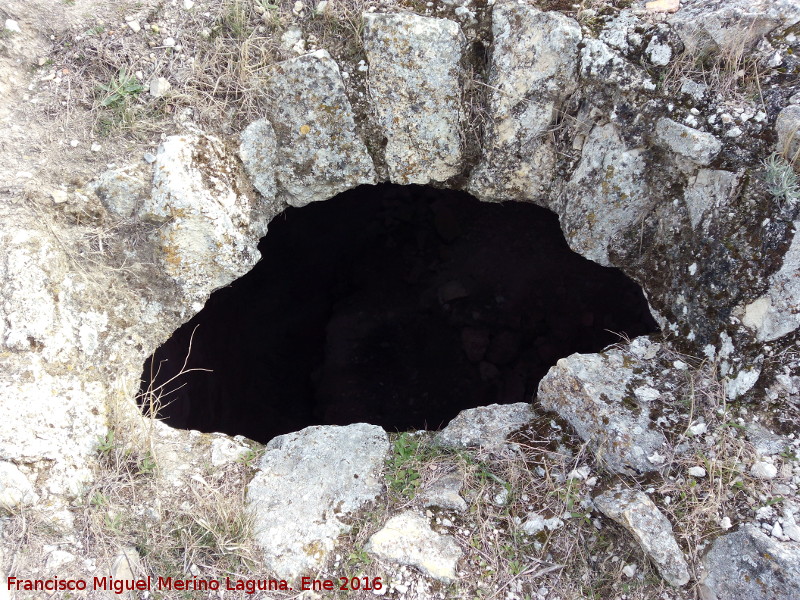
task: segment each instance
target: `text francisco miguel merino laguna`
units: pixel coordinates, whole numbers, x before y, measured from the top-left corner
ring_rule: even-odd
[[[237,590],[252,594],[259,591],[293,590],[285,580],[262,579],[234,579],[226,578],[222,580],[197,578],[187,579],[178,579],[170,577],[148,577],[138,579],[116,579],[112,577],[95,577],[91,580],[85,579],[71,579],[55,577],[47,579],[29,579],[13,577],[7,577],[7,589],[18,591],[25,590],[46,591],[105,590],[120,594],[129,591],[151,591],[155,586],[155,590],[183,590],[187,591],[218,590]],[[304,589],[311,589],[309,581],[309,587],[305,588],[306,581],[302,581]]]

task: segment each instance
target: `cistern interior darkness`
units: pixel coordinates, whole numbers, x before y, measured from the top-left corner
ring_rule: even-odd
[[[640,288],[618,270],[599,266],[570,251],[553,213],[527,203],[482,203],[464,193],[423,187],[383,185],[361,187],[324,202],[288,209],[272,221],[259,247],[264,258],[250,273],[212,295],[204,309],[182,327],[145,363],[142,388],[165,386],[160,414],[171,426],[244,435],[260,441],[313,424],[373,423],[391,430],[441,427],[463,409],[487,404],[530,401],[542,376],[557,360],[575,352],[597,352],[623,335],[636,336],[657,330]],[[176,376],[183,366],[194,331],[187,368],[209,369]]]

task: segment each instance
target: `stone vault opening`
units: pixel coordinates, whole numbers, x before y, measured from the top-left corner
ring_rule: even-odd
[[[640,288],[619,270],[598,265],[569,250],[554,213],[528,203],[483,203],[464,193],[427,187],[386,185],[359,187],[327,201],[287,210],[273,220],[259,246],[263,258],[250,273],[212,295],[203,310],[181,328],[145,362],[141,388],[164,386],[160,415],[170,426],[243,435],[261,441],[314,424],[372,423],[390,430],[438,429],[464,409],[494,403],[530,401],[541,378],[557,360],[575,352],[597,352],[623,335],[633,337],[657,330]],[[186,368],[209,369],[179,375],[186,358]]]

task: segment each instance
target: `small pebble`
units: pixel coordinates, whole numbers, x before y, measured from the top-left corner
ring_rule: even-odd
[[[94,142],[96,143],[92,143],[90,150],[93,152],[99,152],[102,148],[102,146],[98,143]]]
[[[70,146],[74,148],[78,146],[79,145],[79,141],[75,139],[74,139],[69,142]]]
[[[166,47],[173,47],[177,44],[176,43],[175,39],[171,37],[166,37],[163,41],[162,45]]]
[[[688,469],[688,474],[694,477],[701,478],[706,476],[706,471],[703,467],[699,466],[695,466]]]
[[[21,30],[19,26],[18,22],[12,19],[6,19],[5,21],[4,28],[9,31],[16,33],[21,33]]]
[[[781,526],[778,522],[777,523],[776,521],[771,530],[771,536],[779,539],[783,537],[783,530]]]
[[[759,479],[765,479],[767,480],[775,478],[777,474],[777,468],[771,464],[763,461],[759,461],[752,466],[750,471],[751,475]]]
[[[800,542],[800,527],[792,523],[788,523],[783,525],[783,533],[787,536],[792,540],[796,542]]]
[[[742,132],[741,128],[740,128],[736,126],[733,127],[727,131],[725,135],[728,137],[733,138],[741,136],[743,132]]]

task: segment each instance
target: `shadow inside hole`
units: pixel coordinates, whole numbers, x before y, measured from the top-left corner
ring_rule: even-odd
[[[167,383],[159,416],[174,427],[239,434],[260,441],[314,424],[374,423],[390,430],[439,429],[463,409],[489,404],[530,401],[542,376],[560,358],[576,352],[598,352],[623,334],[632,337],[657,331],[641,289],[619,270],[596,265],[569,250],[553,212],[524,203],[482,203],[464,193],[424,187],[384,185],[359,187],[327,201],[285,211],[273,220],[259,246],[264,258],[250,273],[212,295],[203,310],[181,328],[145,363],[141,391]],[[179,375],[194,331],[187,367],[212,370]]]

